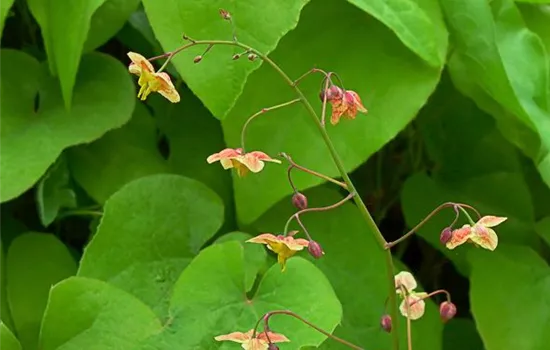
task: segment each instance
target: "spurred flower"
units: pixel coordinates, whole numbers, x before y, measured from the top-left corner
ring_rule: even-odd
[[[417,288],[417,283],[412,274],[406,271],[403,271],[394,276],[396,290],[397,294],[403,299],[399,307],[401,314],[406,317],[409,313],[410,320],[414,320],[419,319],[424,314],[425,308],[425,302],[422,300],[429,294],[422,292],[416,292],[413,290]],[[407,302],[409,305],[407,308]]]
[[[493,251],[498,246],[498,237],[492,228],[507,220],[507,217],[485,216],[476,222],[473,226],[465,225],[462,228],[454,230],[450,239],[446,244],[447,249],[453,249],[466,242],[471,242],[486,249]]]
[[[242,348],[246,350],[267,350],[269,346],[269,341],[272,343],[287,342],[291,341],[287,337],[281,334],[270,332],[261,332],[257,332],[253,338],[252,336],[255,330],[250,330],[245,333],[239,332],[235,332],[223,335],[217,336],[214,339],[218,341],[231,341],[243,344],[242,345]]]
[[[249,170],[255,173],[260,172],[264,167],[266,162],[281,163],[281,161],[277,159],[273,159],[263,152],[257,151],[246,153],[245,154],[241,148],[234,149],[230,148],[226,148],[220,152],[211,155],[207,158],[207,162],[210,164],[219,160],[224,169],[236,168],[237,174],[242,177],[242,176],[246,175]]]
[[[286,265],[286,261],[291,257],[308,246],[310,241],[299,238],[294,238],[293,235],[298,231],[292,231],[287,236],[281,235],[275,236],[275,235],[268,233],[261,234],[246,241],[253,243],[266,244],[268,248],[277,254],[279,263],[283,272],[285,271]]]
[[[331,124],[335,125],[339,122],[341,117],[349,119],[355,119],[358,112],[367,113],[367,109],[363,105],[361,100],[359,96],[356,92],[349,90],[345,90],[341,99],[332,99],[330,102],[332,106]]]
[[[139,76],[138,83],[140,87],[137,97],[144,101],[151,92],[157,92],[167,99],[171,102],[176,103],[180,101],[180,97],[173,84],[168,74],[163,72],[156,73],[152,64],[144,57],[138,53],[128,52],[128,56],[132,62],[129,66],[129,72],[138,76]]]

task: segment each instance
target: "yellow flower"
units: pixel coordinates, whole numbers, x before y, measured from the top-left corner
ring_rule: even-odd
[[[342,116],[348,119],[355,119],[358,111],[363,113],[367,113],[367,109],[363,105],[361,100],[359,96],[356,92],[349,90],[345,90],[341,98],[336,98],[330,101],[332,107],[331,124],[336,125],[340,120]]]
[[[429,294],[422,292],[416,292],[413,290],[417,288],[417,283],[412,274],[406,271],[403,271],[394,276],[396,292],[403,299],[399,307],[401,314],[407,318],[407,314],[411,320],[416,320],[423,316],[425,309],[425,302],[422,300]]]
[[[167,99],[172,103],[176,103],[180,101],[180,97],[173,84],[168,74],[163,72],[156,73],[151,63],[144,57],[138,53],[128,52],[128,56],[132,62],[129,66],[129,72],[138,76],[139,76],[138,83],[140,87],[137,97],[144,101],[151,92],[157,92]]]
[[[236,168],[237,174],[242,177],[247,174],[249,170],[255,173],[260,172],[264,167],[266,162],[281,163],[281,161],[277,159],[273,159],[263,152],[257,151],[246,153],[240,148],[235,149],[227,148],[220,152],[211,155],[207,158],[207,162],[210,164],[219,160],[224,169]]]
[[[453,230],[450,240],[446,244],[447,249],[453,249],[466,242],[471,242],[476,245],[492,251],[495,250],[498,244],[498,236],[492,228],[507,220],[507,217],[485,216],[476,222],[473,226],[465,225],[459,229]]]
[[[309,241],[301,238],[296,239],[292,236],[298,231],[292,231],[286,236],[280,235],[276,236],[272,234],[268,233],[261,234],[246,241],[252,243],[266,244],[268,248],[277,254],[278,262],[281,266],[282,271],[284,272],[286,268],[286,261],[291,257],[309,245]]]
[[[281,334],[270,332],[256,332],[255,337],[252,337],[254,330],[250,330],[246,333],[238,332],[234,332],[224,335],[216,336],[214,340],[221,341],[231,341],[243,344],[242,345],[242,348],[246,350],[267,350],[269,346],[269,343],[289,342],[290,340],[285,336]]]

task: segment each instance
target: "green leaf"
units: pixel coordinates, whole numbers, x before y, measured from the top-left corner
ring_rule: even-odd
[[[0,347],[4,350],[21,350],[21,346],[18,340],[17,339],[6,325],[2,322],[0,322]]]
[[[312,236],[323,248],[325,254],[320,260],[313,260],[315,265],[324,272],[331,283],[343,306],[344,316],[340,325],[334,334],[367,349],[391,349],[391,336],[380,329],[380,317],[386,312],[384,307],[388,292],[388,284],[383,250],[378,245],[356,207],[350,203],[346,203],[342,207],[322,213],[308,213],[301,216],[302,221]],[[432,301],[426,301],[426,314],[419,320],[413,322],[413,349],[440,349],[442,327],[437,310]],[[261,217],[253,226],[261,232],[281,232],[285,222],[295,211],[291,204],[290,199],[286,198]],[[330,188],[318,187],[305,192],[311,208],[334,204],[343,198],[340,194]],[[402,343],[406,343],[405,318],[399,318],[399,323]],[[328,340],[323,348],[346,348]],[[290,227],[301,230],[295,223]],[[303,255],[308,256],[306,251]]]
[[[378,0],[374,1],[364,0],[347,0],[351,3],[362,9],[387,26],[393,31],[406,46],[433,67],[442,67],[444,64],[448,41],[447,38],[448,34],[442,18],[441,10],[437,1],[431,0],[415,1],[417,0],[392,0],[388,1]]]
[[[549,0],[541,0],[547,5],[522,4],[518,4],[518,8],[521,12],[521,14],[528,28],[539,36],[546,48],[546,58],[549,63],[550,61],[550,12],[548,9]],[[538,2],[534,0],[530,2]]]
[[[450,72],[459,89],[479,104],[481,108],[491,113],[496,118],[503,134],[533,159],[546,183],[550,185],[550,106],[550,74],[547,53],[542,42],[538,36],[528,30],[513,0],[497,0],[488,2],[453,0],[443,0],[442,4],[450,29],[451,35],[455,38],[456,46],[449,60]]]
[[[137,104],[130,122],[119,129],[110,131],[101,138],[90,144],[80,146],[69,149],[69,166],[75,179],[93,199],[100,203],[104,203],[109,197],[123,186],[133,180],[150,175],[169,172],[169,166],[158,150],[157,143],[157,133],[155,121],[142,104]]]
[[[7,258],[7,291],[10,308],[16,332],[24,349],[37,349],[40,326],[51,286],[72,275],[76,272],[76,264],[66,247],[53,234],[27,233],[16,238],[9,247]]]
[[[453,318],[452,321],[445,323],[444,329],[443,350],[453,350],[476,349],[484,349],[482,341],[476,329],[476,326],[472,320],[460,318]]]
[[[251,64],[245,57],[237,62],[230,59],[234,54],[243,51],[239,48],[227,46],[216,47],[198,64],[193,64],[193,57],[203,53],[207,46],[190,48],[176,56],[172,61],[186,83],[217,119],[224,119],[241,94],[249,74],[260,66],[259,60]],[[166,52],[182,46],[182,32],[194,39],[215,40],[230,39],[232,34],[231,25],[218,14],[220,2],[211,0],[198,2],[160,2],[156,0],[143,0],[145,11],[157,38]],[[260,7],[255,0],[243,0],[236,2],[226,3],[226,9],[232,14],[238,39],[264,52],[272,51],[282,37],[296,26],[302,8],[309,0],[294,0],[286,1],[284,7],[279,0],[264,0]]]
[[[160,331],[162,327],[152,310],[133,296],[106,283],[93,279],[78,277],[72,277],[54,286],[51,291],[41,330],[40,349],[45,350],[63,349],[68,350],[109,349],[135,349],[142,340]]]
[[[13,322],[11,315],[11,312],[9,308],[9,303],[7,293],[7,287],[6,264],[6,255],[4,251],[4,247],[5,245],[1,239],[0,242],[0,318],[2,325],[6,325],[9,329],[14,329]]]
[[[138,7],[140,0],[103,0],[103,4],[93,13],[89,27],[89,31],[85,42],[83,51],[86,52],[92,51],[96,48],[104,44],[119,31],[130,16]]]
[[[78,98],[73,99],[73,91],[76,81],[84,45],[89,32],[91,18],[95,11],[103,4],[105,0],[84,0],[80,1],[64,0],[29,0],[28,5],[31,12],[40,26],[46,52],[48,56],[50,71],[59,77],[64,105],[67,110],[71,109]]]
[[[498,172],[465,179],[452,181],[437,181],[421,173],[409,177],[403,187],[401,196],[402,206],[408,228],[414,227],[434,209],[441,204],[449,201],[468,204],[473,206],[483,215],[493,215],[509,217],[507,221],[495,229],[499,237],[499,242],[509,243],[530,244],[535,243],[536,237],[533,231],[534,220],[533,207],[530,194],[521,174],[513,173]],[[466,260],[468,251],[477,249],[469,244],[457,248],[453,250],[449,250],[440,243],[439,237],[442,230],[451,224],[455,217],[453,209],[447,208],[432,218],[418,230],[417,234],[443,253],[452,261],[463,275],[468,275],[469,265]],[[463,216],[461,220],[456,224],[455,229],[467,223]],[[514,189],[513,191],[502,191],[503,188]]]
[[[440,70],[429,67],[402,44],[388,28],[353,5],[339,1],[313,2],[304,9],[298,27],[284,38],[270,57],[284,68],[291,77],[296,78],[316,65],[339,73],[347,88],[358,92],[369,111],[368,115],[358,115],[355,121],[344,120],[335,127],[327,125],[328,132],[348,171],[352,171],[394,137],[411,121],[434,89],[439,79]],[[324,142],[303,106],[294,105],[283,109],[267,113],[251,123],[247,133],[247,147],[248,151],[260,149],[274,157],[281,151],[288,153],[298,163],[330,176],[338,174]],[[265,65],[250,76],[244,92],[227,119],[223,121],[224,136],[229,147],[239,147],[241,129],[247,118],[263,108],[296,98],[272,68]],[[236,208],[239,220],[246,224],[252,222],[276,202],[293,192],[286,179],[286,167],[269,163],[261,173],[251,175],[244,179],[234,178]],[[315,75],[300,84],[316,110],[321,111],[321,103],[318,96],[321,77]],[[322,182],[319,178],[299,173],[294,176],[297,187],[303,189],[314,186]],[[352,33],[368,33],[368,44],[361,45]]]
[[[0,3],[0,38],[3,32],[5,21],[12,6],[13,6],[14,0],[5,0]]]
[[[38,205],[38,211],[41,222],[45,227],[50,225],[55,219],[62,208],[73,208],[77,206],[75,193],[69,186],[69,173],[65,157],[61,156],[55,164],[51,167],[43,178],[39,181],[37,189],[36,198]]]
[[[259,245],[246,243],[247,240],[253,237],[249,234],[241,232],[231,232],[220,237],[213,243],[222,243],[232,241],[238,241],[243,246],[244,250],[245,272],[245,289],[247,292],[251,290],[258,274],[264,267],[267,258],[265,250]]]
[[[540,235],[546,243],[550,246],[550,217],[546,217],[539,221],[538,221],[535,227],[536,232]]]
[[[218,196],[202,183],[177,175],[158,174],[142,178],[129,183],[107,200],[104,207],[104,215],[96,233],[85,251],[80,264],[78,275],[103,280],[133,294],[150,306],[159,315],[165,315],[169,297],[174,283],[183,269],[208,239],[212,237],[221,225],[223,220],[223,206]]]
[[[472,272],[470,280],[470,291],[471,307],[477,327],[487,350],[506,350],[510,349],[535,350],[542,350],[547,349],[550,342],[550,306],[547,299],[550,294],[550,269],[546,262],[532,250],[526,247],[510,246],[501,246],[494,252],[476,250],[469,256],[472,267]]]
[[[146,349],[172,349],[176,348],[195,349],[204,349],[217,348],[220,344],[214,340],[215,336],[237,331],[245,332],[253,328],[256,323],[266,312],[276,310],[291,310],[316,325],[330,332],[335,328],[342,316],[341,305],[325,276],[312,263],[300,258],[293,258],[288,263],[286,272],[282,273],[279,266],[275,263],[264,275],[256,292],[252,297],[247,297],[245,287],[246,273],[242,247],[235,241],[210,246],[201,252],[184,271],[176,283],[170,305],[171,321],[159,335],[148,340]],[[278,314],[269,322],[272,331],[286,335],[291,341],[292,348],[298,349],[307,345],[318,346],[326,337],[293,318]]]
[[[58,81],[52,78],[38,79],[45,74],[45,66],[41,67],[35,59],[21,52],[12,50],[2,50],[2,54],[1,99],[0,113],[2,114],[2,124],[0,150],[0,162],[2,170],[1,197],[2,202],[15,198],[28,189],[40,178],[59,156],[64,148],[74,145],[93,141],[109,130],[121,126],[129,120],[135,103],[134,88],[124,66],[111,57],[100,54],[90,54],[83,58],[75,88],[71,113],[64,110]],[[33,110],[34,98],[38,98],[38,111]]]

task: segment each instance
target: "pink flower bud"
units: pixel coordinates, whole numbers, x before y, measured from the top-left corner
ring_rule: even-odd
[[[303,194],[299,192],[297,192],[293,195],[292,200],[292,204],[298,209],[302,210],[307,208],[308,206],[308,202],[307,197]]]
[[[445,245],[452,237],[452,229],[449,227],[447,227],[443,229],[440,235],[440,240],[441,244]]]
[[[199,63],[202,59],[203,57],[201,55],[199,55],[197,56],[193,59],[194,64],[195,63]]]
[[[456,314],[457,310],[456,305],[451,302],[447,301],[440,303],[440,315],[443,322],[446,322],[453,318]]]
[[[386,314],[381,317],[381,322],[380,320],[381,327],[384,331],[390,333],[392,329],[392,321],[391,316]]]
[[[334,85],[333,85],[328,88],[328,89],[321,91],[320,95],[319,96],[322,103],[324,99],[326,93],[327,102],[330,102],[336,100],[342,99],[344,95],[343,91],[338,86]]]
[[[308,246],[308,251],[312,257],[313,256],[316,260],[317,259],[321,258],[324,254],[324,252],[321,246],[318,242],[311,240],[310,239]]]
[[[248,58],[250,61],[254,61],[256,60],[258,56],[256,54],[252,53],[251,52],[248,56]]]
[[[230,14],[227,10],[221,9],[219,9],[220,16],[225,20],[229,20],[231,19],[231,15]]]
[[[279,350],[279,348],[276,344],[272,343],[270,343],[268,347],[268,350]]]

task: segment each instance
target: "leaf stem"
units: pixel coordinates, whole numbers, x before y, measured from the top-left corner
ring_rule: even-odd
[[[279,155],[286,159],[291,165],[290,164],[289,171],[289,175],[292,168],[295,168],[312,175],[333,183],[347,190],[348,188],[346,184],[330,177],[312,170],[298,164],[294,162],[290,156],[283,152],[282,151]],[[291,185],[294,189],[294,185],[292,182]]]

